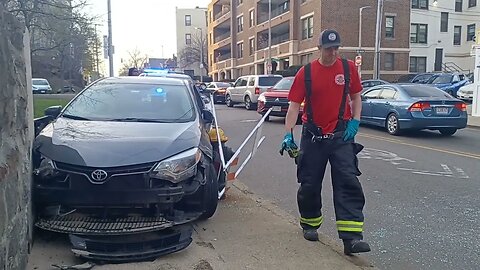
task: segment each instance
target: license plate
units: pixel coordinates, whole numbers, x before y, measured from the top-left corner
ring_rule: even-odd
[[[435,110],[437,114],[448,114],[448,108],[439,107],[441,108],[436,108]]]
[[[272,106],[272,111],[279,112],[283,109],[282,108],[281,106]]]

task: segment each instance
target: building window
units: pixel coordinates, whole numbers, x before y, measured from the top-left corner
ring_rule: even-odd
[[[313,16],[310,16],[310,17],[302,19],[302,39],[306,39],[314,37],[313,36]]]
[[[448,30],[448,12],[441,12],[441,17],[440,28],[440,32],[447,32]]]
[[[473,39],[475,35],[475,24],[469,24],[471,25],[467,25],[467,41],[473,41]]]
[[[428,25],[426,24],[411,24],[410,37],[410,42],[413,43],[421,43],[426,44],[427,42]]]
[[[386,16],[386,34],[385,32],[386,38],[394,38],[394,21],[395,17],[393,16]]]
[[[237,46],[237,58],[243,58],[243,41],[242,43],[238,43]]]
[[[463,8],[463,0],[455,0],[455,11],[458,12],[462,12]]]
[[[394,70],[394,53],[385,53],[385,57],[384,66],[385,70],[390,70],[388,71]]]
[[[461,45],[461,26],[454,26],[454,32],[453,45]]]
[[[278,6],[281,11],[284,12],[288,11],[289,9],[289,1],[285,1],[283,2]]]
[[[477,5],[477,1],[475,0],[469,0],[468,8],[469,6],[469,8],[474,7]]]
[[[243,30],[243,16],[239,16],[241,17],[237,17],[237,32],[242,32]]]
[[[191,26],[191,15],[185,15],[185,26]]]
[[[249,13],[249,27],[253,27],[255,24],[254,10],[251,10]]]
[[[428,9],[428,0],[412,0],[412,8],[417,9]]]
[[[187,45],[191,45],[192,41],[191,38],[191,34],[185,34],[185,44]]]
[[[426,72],[426,57],[410,57],[410,72]]]
[[[308,54],[301,55],[301,64],[304,65],[310,63],[312,55],[314,54],[310,53]]]
[[[255,38],[251,38],[249,41],[249,55],[253,55],[255,51]]]

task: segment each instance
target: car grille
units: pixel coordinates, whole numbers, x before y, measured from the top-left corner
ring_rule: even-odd
[[[55,165],[58,170],[70,173],[71,187],[82,189],[91,187],[92,184],[103,184],[105,189],[109,190],[116,185],[121,184],[122,188],[141,188],[146,187],[144,175],[150,171],[156,163],[154,162],[135,165],[124,166],[104,168],[99,168],[75,165],[59,162],[55,162]],[[100,181],[95,181],[91,178],[92,172],[99,169],[105,171],[108,177]]]
[[[90,234],[109,234],[111,235],[128,233],[153,231],[168,228],[173,226],[173,222],[168,220],[163,217],[136,217],[114,218],[96,218],[78,215],[69,215],[65,216],[58,216],[48,219],[40,218],[36,224],[37,227],[47,230],[63,233]]]
[[[270,97],[266,97],[266,101],[270,103],[270,102],[277,103],[283,103],[288,104],[288,98],[282,98]]]
[[[78,174],[70,174],[69,181],[70,179],[70,188],[76,190],[90,190],[93,188],[97,191],[120,191],[140,189],[149,188],[148,180],[142,174],[122,175],[112,176],[108,178],[103,182],[99,184],[93,184],[87,176]]]

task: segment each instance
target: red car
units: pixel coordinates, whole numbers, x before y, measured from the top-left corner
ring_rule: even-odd
[[[293,83],[294,77],[284,77],[276,84],[265,92],[260,95],[257,102],[257,112],[263,116],[270,108],[273,108],[266,121],[269,121],[269,117],[272,116],[285,117],[289,106],[288,95],[291,87]],[[301,117],[303,113],[303,102],[301,106],[297,123],[301,123]]]

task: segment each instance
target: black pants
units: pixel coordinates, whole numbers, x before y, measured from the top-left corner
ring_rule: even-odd
[[[322,183],[326,168],[327,162],[330,162],[332,181],[335,212],[337,223],[337,230],[341,239],[362,239],[363,225],[364,218],[363,211],[365,200],[362,187],[357,177],[361,174],[358,168],[358,159],[356,155],[360,152],[363,147],[352,140],[345,142],[341,137],[312,142],[311,135],[304,126],[301,142],[300,154],[297,160],[297,175],[300,185],[297,196],[298,205],[301,217],[300,223],[303,228],[319,228],[323,221],[322,211],[321,213],[322,203],[321,197]]]

